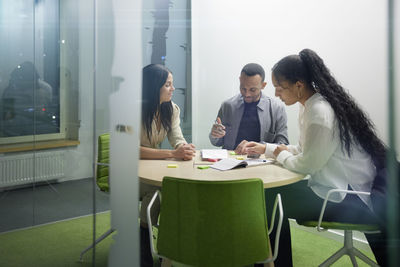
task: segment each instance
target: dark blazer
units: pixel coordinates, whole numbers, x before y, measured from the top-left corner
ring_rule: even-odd
[[[288,144],[287,125],[287,117],[283,103],[275,99],[262,94],[259,102],[257,106],[257,111],[260,123],[260,141],[269,143]],[[214,146],[221,146],[226,149],[230,150],[234,150],[235,143],[238,131],[244,110],[244,101],[242,95],[239,94],[223,102],[218,113],[218,117],[220,117],[222,123],[226,128],[226,135],[221,138],[213,138],[209,133],[209,139]]]

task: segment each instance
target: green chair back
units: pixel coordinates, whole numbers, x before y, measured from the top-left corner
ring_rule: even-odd
[[[97,160],[96,181],[99,188],[103,191],[109,192],[109,154],[110,134],[106,133],[107,134],[103,134],[98,137],[98,153]],[[104,165],[101,164],[106,164]]]
[[[243,266],[264,260],[269,257],[269,246],[263,182],[259,179],[252,179],[229,181],[197,181],[168,177],[164,177],[162,185],[162,194],[157,249],[159,254],[179,263],[197,266]]]

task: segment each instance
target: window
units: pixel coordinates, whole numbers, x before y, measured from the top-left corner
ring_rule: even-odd
[[[69,114],[68,109],[74,110],[72,114],[76,113],[77,106],[72,93],[66,93],[69,86],[73,86],[71,70],[78,59],[66,59],[71,56],[71,51],[77,38],[72,38],[76,33],[61,30],[60,13],[60,1],[48,0],[14,0],[14,1],[0,1],[0,38],[2,42],[0,53],[0,144],[8,144],[37,141],[61,139],[72,137],[77,139],[77,127],[68,127],[67,120],[77,122],[77,116]],[[70,45],[65,45],[67,35],[69,37]],[[63,60],[69,62],[69,68],[65,67]]]

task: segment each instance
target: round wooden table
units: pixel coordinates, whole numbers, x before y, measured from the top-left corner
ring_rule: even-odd
[[[139,165],[139,176],[141,181],[148,184],[159,186],[162,184],[163,177],[167,176],[187,179],[216,181],[244,179],[251,178],[259,178],[263,180],[264,184],[264,188],[270,188],[289,184],[297,182],[303,179],[305,175],[293,172],[283,168],[278,163],[243,168],[239,168],[225,171],[221,171],[210,168],[206,169],[199,169],[196,167],[214,164],[212,162],[202,161],[200,155],[199,151],[197,151],[196,156],[193,160],[187,161],[169,159],[171,160],[140,160]],[[178,166],[175,168],[168,168],[169,163]],[[244,157],[245,160],[247,156],[234,156],[230,155],[230,157]]]

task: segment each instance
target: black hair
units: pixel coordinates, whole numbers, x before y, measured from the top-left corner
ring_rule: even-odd
[[[338,125],[342,149],[346,151],[349,156],[351,156],[351,144],[358,143],[370,155],[375,165],[379,169],[385,166],[385,162],[386,148],[382,141],[377,137],[374,127],[374,125],[367,115],[356,103],[356,102],[335,79],[325,65],[322,59],[313,51],[309,49],[304,49],[297,55],[292,55],[285,57],[275,64],[271,71],[278,83],[284,80],[293,83],[300,81],[306,83],[309,88],[321,94],[331,106],[337,118]]]
[[[256,63],[248,63],[242,68],[241,73],[245,73],[248,76],[253,76],[257,75],[257,74],[261,76],[262,80],[263,83],[265,79],[265,72],[262,66]]]
[[[157,64],[151,64],[143,68],[142,91],[142,124],[144,128],[149,139],[151,138],[151,128],[152,122],[155,116],[158,115],[161,121],[161,124],[167,132],[171,129],[171,124],[173,109],[171,101],[160,104],[160,90],[167,80],[169,73],[172,73],[165,66]]]

